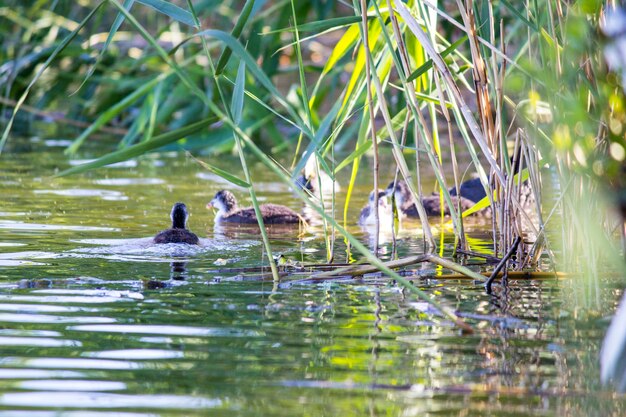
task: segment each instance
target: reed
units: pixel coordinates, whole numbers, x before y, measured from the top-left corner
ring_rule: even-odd
[[[335,219],[335,194],[328,200],[315,201],[300,191],[298,197],[322,212],[328,261],[332,261],[336,233],[375,265],[374,257],[346,229],[348,208],[364,157],[373,156],[372,188],[380,186],[379,153],[392,152],[397,178],[405,179],[416,201],[433,190],[449,208],[459,250],[472,250],[464,230],[470,212],[492,206],[493,256],[515,255],[517,268],[536,267],[542,254],[557,269],[597,276],[604,255],[618,263],[613,246],[615,221],[600,202],[607,189],[599,180],[617,184],[624,159],[626,120],[623,92],[618,78],[607,75],[596,26],[602,15],[602,9],[561,2],[527,2],[523,13],[508,2],[447,1],[435,6],[427,2],[389,0],[336,5],[333,14],[326,14],[325,2],[244,2],[228,2],[222,7],[189,1],[183,8],[161,0],[121,2],[105,0],[91,9],[60,4],[49,10],[28,7],[16,1],[0,8],[6,46],[0,53],[0,78],[5,96],[2,102],[11,106],[0,141],[0,153],[21,110],[45,111],[71,92],[66,118],[90,122],[66,151],[74,155],[104,126],[124,129],[119,148],[95,161],[60,174],[72,174],[135,157],[186,137],[186,150],[213,153],[237,151],[242,167],[227,173],[204,160],[204,165],[218,175],[249,190],[253,205],[258,211],[253,180],[246,165],[252,155],[289,184],[313,156],[317,168],[333,177],[351,167],[342,226]],[[487,196],[466,213],[453,203],[450,189],[457,191],[469,172],[478,177]],[[423,206],[417,204],[429,253],[438,248]],[[15,48],[16,30],[42,47]],[[284,169],[269,153],[277,149],[294,162]],[[311,60],[320,44],[329,49],[325,63]],[[468,153],[472,165],[465,171],[459,162],[459,153]],[[353,147],[348,155],[335,161],[337,147]],[[426,172],[434,173],[435,188],[421,180]],[[591,263],[577,262],[588,244]],[[545,184],[555,180],[554,195],[546,198]],[[269,240],[262,234],[275,276]],[[519,201],[531,195],[535,203],[528,206]],[[557,216],[569,219],[566,227],[556,223]],[[333,32],[342,33],[331,40],[323,37]],[[132,46],[140,40],[143,50]],[[31,23],[19,17],[33,16]],[[523,237],[534,236],[532,244]]]

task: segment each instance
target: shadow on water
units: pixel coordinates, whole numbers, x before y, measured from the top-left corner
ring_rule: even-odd
[[[143,416],[218,415],[282,416],[305,415],[433,415],[622,415],[623,407],[598,387],[596,358],[606,322],[576,323],[555,281],[511,281],[508,289],[490,297],[470,280],[446,280],[434,265],[419,265],[407,269],[406,276],[432,297],[458,311],[478,332],[466,337],[435,309],[401,290],[395,283],[376,273],[353,279],[314,280],[303,264],[324,264],[326,257],[323,225],[315,223],[305,231],[271,228],[272,249],[286,260],[280,271],[298,271],[277,286],[260,266],[266,257],[256,229],[213,225],[213,214],[203,208],[213,194],[226,186],[187,160],[166,154],[127,164],[75,177],[52,180],[48,174],[67,163],[61,152],[53,150],[36,154],[16,154],[3,162],[0,186],[5,202],[0,212],[0,415],[58,416],[101,415]],[[169,225],[169,210],[175,201],[185,201],[191,213],[189,228],[201,237],[201,245],[153,245],[150,238]],[[424,242],[419,224],[407,222],[395,239],[399,256],[421,253]],[[286,204],[298,211],[303,209],[285,186],[264,177],[258,189],[262,201]],[[360,206],[366,202],[368,190],[358,183],[347,227],[364,242],[371,244],[371,231],[356,226]],[[480,225],[468,227],[475,251],[489,253],[488,235]],[[336,263],[358,261],[342,239],[336,239],[334,257]],[[435,230],[442,234],[446,255],[455,243],[445,223]],[[391,235],[383,234],[381,254],[388,259],[394,247]],[[336,213],[343,211],[343,195],[338,196]],[[467,263],[485,262],[471,256]],[[245,191],[234,190],[244,200]]]

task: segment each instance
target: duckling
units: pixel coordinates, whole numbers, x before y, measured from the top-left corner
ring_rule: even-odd
[[[153,242],[157,244],[176,243],[183,243],[196,245],[199,244],[199,239],[195,234],[186,229],[186,225],[188,217],[188,212],[185,204],[179,202],[173,205],[170,216],[172,221],[172,228],[168,229],[157,234],[154,239]]]
[[[375,190],[371,191],[368,199],[368,203],[361,211],[358,222],[360,226],[375,224],[376,220],[374,210],[374,201],[378,198],[378,206],[379,224],[384,225],[391,225],[393,214],[385,192],[385,190],[380,189],[376,192]]]
[[[215,194],[215,197],[207,205],[207,209],[216,208],[218,211],[215,218],[215,222],[226,222],[246,224],[258,224],[254,208],[238,208],[235,196],[230,191],[222,190]],[[264,224],[298,224],[302,219],[300,215],[291,209],[285,206],[273,204],[262,204],[260,209]]]
[[[419,218],[418,211],[415,202],[405,181],[399,179],[394,187],[393,181],[389,184],[385,192],[390,196],[393,192],[398,208],[403,216],[409,217]],[[438,194],[433,194],[420,199],[427,216],[441,216],[441,209],[440,198]],[[451,196],[452,202],[455,206],[460,203],[461,211],[465,211],[473,206],[476,203],[464,197]],[[444,210],[443,215],[450,216],[450,210],[446,202],[444,202]]]
[[[308,159],[302,174],[295,179],[295,185],[305,190],[307,190],[314,195],[319,197],[320,195],[329,195],[340,190],[340,186],[336,180],[334,181],[320,166],[319,171],[317,167],[318,163],[316,154]],[[321,194],[320,191],[320,184],[321,186]],[[319,178],[318,175],[318,170],[319,172]]]

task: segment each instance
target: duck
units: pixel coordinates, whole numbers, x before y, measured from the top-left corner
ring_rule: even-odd
[[[459,195],[475,203],[487,197],[487,193],[479,177],[475,177],[461,183],[459,186]],[[530,209],[536,205],[535,195],[528,179],[520,184],[517,194],[520,205],[525,210]],[[522,166],[522,162],[520,158],[511,157],[510,161],[513,174],[518,174],[521,170]],[[456,186],[449,189],[450,196],[456,196],[457,194]],[[489,216],[491,208],[489,207],[484,210]]]
[[[173,205],[170,215],[172,222],[172,227],[159,233],[154,237],[153,241],[155,244],[182,243],[195,245],[199,245],[199,237],[187,229],[186,228],[187,219],[189,215],[185,203],[178,202]]]
[[[238,208],[237,202],[235,196],[229,190],[221,190],[216,193],[214,197],[207,205],[207,209],[212,209],[214,208],[218,210],[215,219],[216,223],[224,222],[246,224],[256,224],[258,223],[255,211],[253,207],[243,208]],[[263,204],[259,206],[264,224],[297,224],[303,221],[302,216],[291,209],[285,206],[274,204]]]
[[[460,196],[471,201],[475,203],[481,200],[487,196],[487,195],[480,179],[481,178],[476,177],[468,180],[461,183],[459,187],[460,192],[459,193]],[[455,186],[449,189],[450,196],[457,196],[457,191]]]
[[[360,213],[358,224],[362,226],[376,224],[376,219],[374,208],[375,200],[378,199],[378,216],[379,224],[384,225],[391,225],[392,223],[393,214],[385,190],[379,189],[378,191],[374,190],[370,192],[367,205],[363,207]]]
[[[308,191],[312,194],[318,197],[321,195],[329,195],[340,190],[339,183],[331,178],[320,166],[318,170],[319,163],[316,155],[309,158],[305,166],[302,174],[295,179],[295,185],[300,188]]]
[[[398,180],[395,184],[391,181],[385,191],[388,196],[393,195],[400,213],[406,217],[415,218],[419,218],[419,214],[414,200],[411,194],[408,186],[404,180]],[[427,216],[442,216],[440,196],[434,193],[428,196],[422,197],[420,201],[425,210]],[[469,210],[476,202],[462,196],[451,196],[452,203],[457,207],[460,204],[461,211]],[[450,216],[450,209],[446,201],[444,202],[443,215]]]

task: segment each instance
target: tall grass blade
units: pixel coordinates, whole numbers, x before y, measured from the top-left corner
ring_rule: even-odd
[[[233,132],[246,182],[250,185],[248,189],[251,200],[253,206],[268,259],[273,277],[274,282],[279,282],[279,277],[277,267],[272,255],[272,251],[268,236],[265,228],[263,216],[253,187],[252,186],[252,181],[243,149],[240,129],[237,129]],[[243,111],[245,75],[246,66],[243,60],[240,60],[232,102],[235,107],[231,107],[229,121],[231,116],[234,127],[238,125]],[[217,75],[215,77],[216,82],[217,84]],[[223,94],[219,94],[223,99]]]
[[[152,80],[144,84],[120,101],[106,110],[86,129],[79,135],[65,151],[65,153],[71,155],[75,154],[87,138],[96,131],[133,104],[143,96],[145,95],[160,82],[172,74],[172,72],[165,72]]]
[[[231,49],[239,58],[245,62],[248,69],[253,76],[270,92],[272,96],[290,115],[296,125],[299,125],[304,134],[311,138],[315,136],[301,119],[293,108],[273,84],[266,74],[260,68],[253,57],[249,54],[237,40],[230,35],[222,31],[210,29],[196,33],[194,36],[204,36],[217,39],[221,41]]]
[[[140,143],[118,151],[113,152],[91,162],[74,167],[63,171],[54,177],[58,177],[85,172],[85,171],[124,161],[144,154],[179,140],[204,128],[214,123],[218,120],[214,115],[180,129],[157,136],[148,141]]]
[[[11,116],[0,139],[0,154],[1,154],[10,132],[16,116],[34,84],[39,80],[42,75],[59,53],[64,50],[67,46],[77,35],[80,30],[86,25],[105,2],[106,1],[102,1],[93,9],[89,13],[73,31],[65,37],[61,43],[57,46],[49,57],[39,69],[36,74],[30,82],[19,99],[14,108]]]
[[[187,153],[191,157],[200,165],[204,168],[213,173],[217,175],[231,183],[244,188],[250,188],[251,186],[249,183],[223,170],[204,161],[198,159],[194,157]]]
[[[231,109],[233,120],[236,124],[240,124],[242,116],[243,110],[244,99],[245,79],[245,64],[243,60],[240,60],[239,66],[237,74],[232,98],[231,103]]]
[[[506,181],[503,174],[488,145],[480,128],[477,123],[471,110],[465,102],[446,65],[429,40],[419,24],[407,8],[402,2],[395,2],[396,6],[399,13],[407,24],[411,31],[421,43],[427,53],[433,61],[437,69],[441,74],[449,91],[455,98],[459,107],[464,120],[480,147],[484,156],[493,170],[500,184],[504,186]]]
[[[255,0],[247,0],[244,6],[235,26],[231,32],[231,36],[234,38],[238,38],[240,36],[243,29],[249,18],[253,8]],[[219,59],[215,69],[215,75],[218,76],[222,73],[228,62],[233,51],[227,46],[222,53]]]
[[[347,16],[345,17],[331,18],[324,20],[306,23],[298,25],[298,30],[301,32],[314,32],[318,33],[333,29],[338,29],[351,24],[362,21],[360,16]],[[270,31],[263,34],[266,35],[285,32],[289,31],[290,32],[295,30],[294,26]]]
[[[433,64],[432,59],[428,59],[425,63],[410,74],[407,78],[407,82],[411,82],[415,80],[419,77],[424,74],[432,68]],[[465,35],[456,41],[443,51],[441,53],[441,57],[444,58],[454,51],[469,38]]]
[[[150,7],[159,12],[175,20],[192,27],[197,27],[191,14],[191,13],[170,2],[162,0],[135,0],[138,2]]]
[[[80,85],[73,94],[76,94],[84,85],[88,81],[95,71],[102,58],[106,52],[114,37],[124,20],[124,15],[119,12],[109,32],[100,52],[97,57],[95,62],[89,69],[85,77]],[[124,8],[130,12],[135,0],[126,0],[123,5]]]

